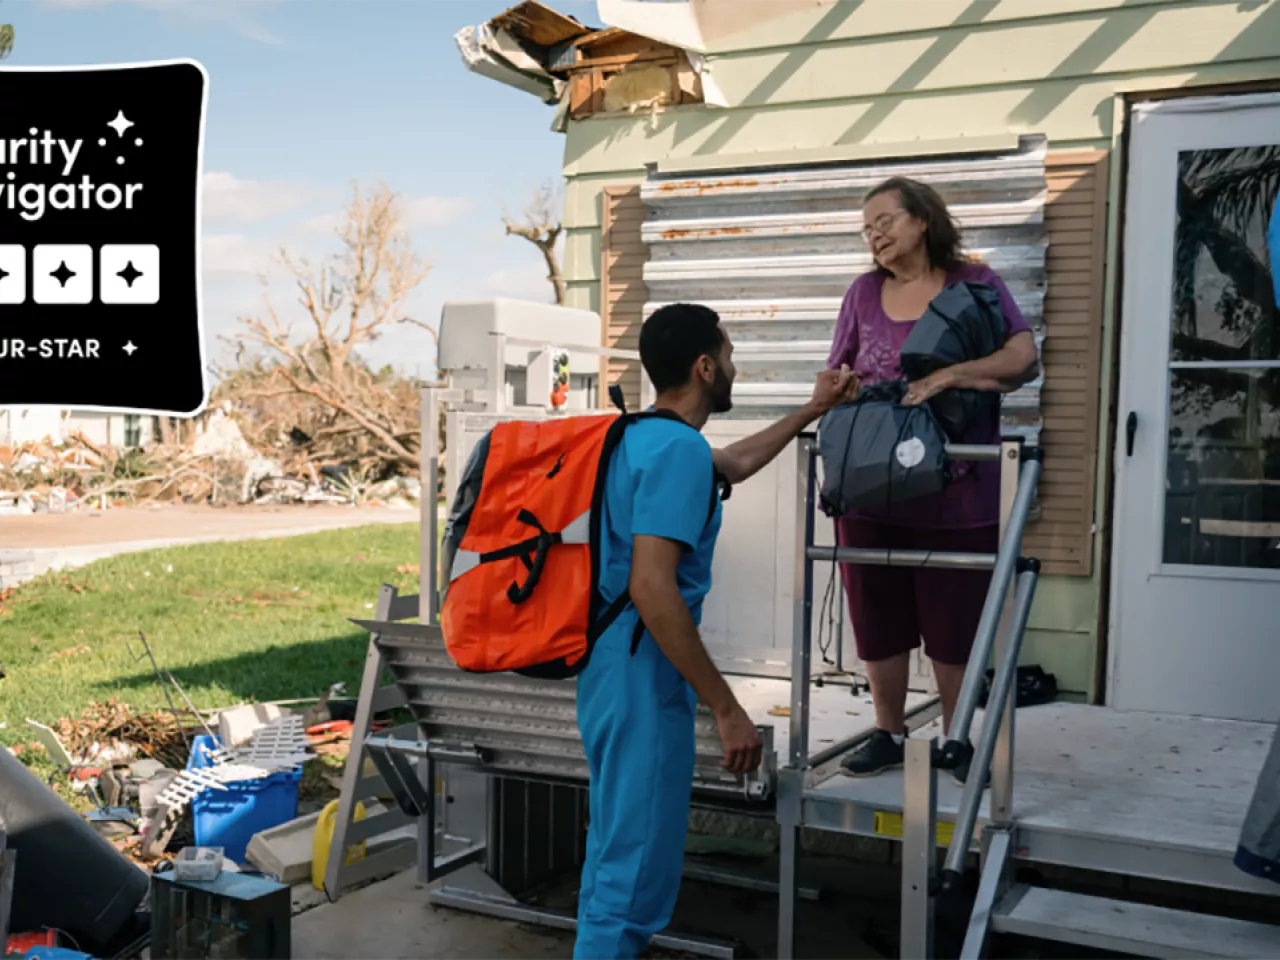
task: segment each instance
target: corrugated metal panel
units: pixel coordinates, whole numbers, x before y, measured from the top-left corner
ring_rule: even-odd
[[[738,378],[734,392],[737,417],[768,416],[801,403],[810,395],[815,374],[824,367],[841,301],[854,279],[874,266],[862,234],[861,196],[890,176],[908,176],[929,183],[941,193],[963,230],[967,253],[988,263],[1006,283],[1042,343],[1044,334],[1047,234],[1044,215],[1046,197],[1045,144],[1043,138],[1024,138],[1020,150],[1011,154],[913,162],[754,171],[698,177],[652,177],[640,187],[646,215],[641,234],[650,251],[642,276],[648,292],[645,317],[667,302],[694,301],[716,308],[734,338]],[[1004,427],[1036,443],[1041,426],[1040,379],[1003,399]]]
[[[487,753],[486,770],[516,776],[588,781],[589,773],[576,718],[576,683],[571,680],[537,680],[508,673],[477,673],[460,671],[446,651],[438,629],[415,623],[369,621],[360,624],[376,632],[376,643],[426,738],[451,747],[478,748]],[[698,792],[728,799],[744,799],[742,780],[719,767],[723,752],[713,715],[700,703],[695,720],[696,754],[695,787]],[[775,698],[786,694],[786,681],[773,681]],[[780,737],[775,739],[774,750],[786,748]],[[735,683],[765,682],[736,679]],[[772,781],[763,785],[772,790]]]

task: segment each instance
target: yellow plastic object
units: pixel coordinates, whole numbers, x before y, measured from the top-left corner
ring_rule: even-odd
[[[313,855],[311,865],[311,883],[317,890],[324,891],[324,881],[336,820],[339,801],[335,799],[329,802],[320,813],[313,837]],[[345,861],[347,865],[363,860],[366,855],[366,843],[362,841],[348,846]],[[358,802],[356,806],[354,820],[359,821],[365,819],[366,813],[363,804]]]

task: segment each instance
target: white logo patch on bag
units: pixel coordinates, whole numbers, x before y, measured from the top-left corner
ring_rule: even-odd
[[[896,460],[905,468],[910,469],[919,465],[924,459],[926,452],[925,444],[918,437],[912,437],[899,443],[895,450]]]

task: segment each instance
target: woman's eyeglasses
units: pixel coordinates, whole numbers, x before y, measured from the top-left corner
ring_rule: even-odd
[[[887,234],[899,218],[908,212],[905,210],[899,210],[892,213],[883,214],[870,224],[863,226],[862,233],[865,239],[870,239],[873,233]]]

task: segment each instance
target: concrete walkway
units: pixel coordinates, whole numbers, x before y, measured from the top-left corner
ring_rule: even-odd
[[[558,960],[572,956],[574,933],[429,905],[428,890],[417,888],[412,869],[293,917],[292,956],[314,960],[432,960],[448,958],[521,958]],[[800,900],[797,920],[799,957],[881,960],[887,955],[869,944],[864,936],[878,927],[891,938],[897,932],[897,868],[829,859],[820,863],[806,862],[802,867],[802,885],[822,888],[822,901]],[[672,930],[739,943],[741,956],[777,956],[777,897],[772,893],[684,880],[672,925]],[[543,889],[541,898],[552,908],[572,911],[576,877],[566,876]],[[729,869],[764,879],[777,878],[776,860],[752,868],[740,863]],[[435,884],[433,888],[455,882],[465,886],[477,883],[468,868]],[[650,958],[679,957],[685,954],[650,946],[641,956]]]
[[[314,960],[348,960],[355,957],[365,960],[471,960],[518,958],[558,960],[573,957],[573,934],[528,926],[429,905],[426,890],[417,888],[412,870],[392,878],[344,896],[338,903],[326,904],[295,917],[292,926],[292,956]]]
[[[187,505],[170,505],[58,514],[0,516],[0,589],[13,587],[45,572],[76,567],[123,553],[200,543],[287,537],[356,526],[418,523],[418,509],[360,508],[323,504],[309,506],[215,507]]]

